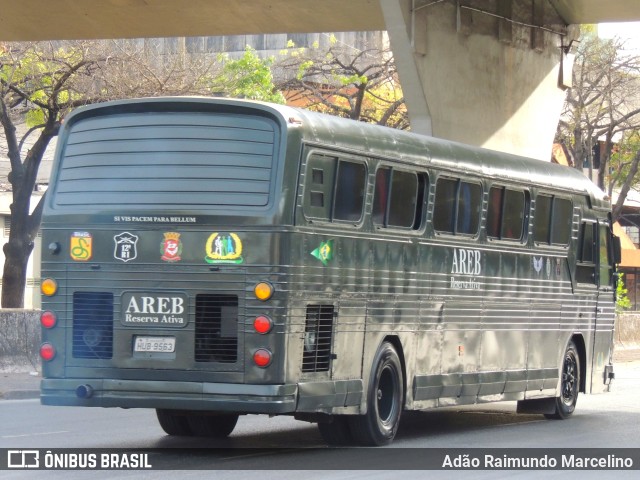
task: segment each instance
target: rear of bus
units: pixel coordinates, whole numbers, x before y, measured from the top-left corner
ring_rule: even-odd
[[[282,187],[285,175],[290,185],[296,185],[298,148],[291,159],[286,159],[286,141],[294,142],[283,116],[271,107],[236,101],[173,98],[117,102],[83,108],[66,119],[60,138],[43,217],[42,291],[43,371],[41,402],[48,405],[62,405],[281,413],[295,410],[295,386],[285,384],[284,377],[284,272],[278,265],[287,265],[288,241],[295,193]]]

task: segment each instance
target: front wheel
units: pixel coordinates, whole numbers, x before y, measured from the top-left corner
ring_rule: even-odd
[[[161,427],[168,435],[177,436],[191,436],[192,434],[187,418],[184,414],[179,414],[172,410],[162,409],[156,409],[157,418]]]
[[[350,417],[350,430],[355,440],[360,444],[374,446],[389,444],[394,438],[398,429],[403,406],[404,395],[402,366],[398,354],[391,343],[386,342],[381,345],[374,358],[372,372],[367,393],[367,413],[363,415]]]
[[[580,387],[580,360],[575,343],[572,340],[567,346],[564,357],[561,377],[560,392],[560,396],[555,398],[555,412],[551,414],[545,414],[546,417],[552,419],[566,419],[574,412]]]

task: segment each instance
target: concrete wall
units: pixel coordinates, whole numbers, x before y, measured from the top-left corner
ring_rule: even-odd
[[[10,370],[16,368],[22,370],[26,368],[38,370],[40,363],[38,352],[41,340],[40,326],[39,322],[40,314],[37,310],[3,309],[0,313],[0,370]]]
[[[617,316],[616,321],[614,338],[616,343],[622,345],[627,346],[640,345],[640,313],[622,313]]]

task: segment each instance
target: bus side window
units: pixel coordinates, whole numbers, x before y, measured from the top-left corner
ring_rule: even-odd
[[[611,234],[607,225],[599,225],[599,243],[598,247],[599,257],[598,261],[599,267],[599,278],[598,282],[600,287],[605,286],[612,286],[612,273],[613,269],[612,266],[611,244],[610,242]]]
[[[480,185],[475,183],[470,183],[461,181],[459,187],[457,217],[457,224],[456,233],[472,235],[478,232],[482,202],[482,189]]]
[[[424,197],[424,191],[426,184],[426,176],[410,172],[385,167],[379,169],[376,173],[376,183],[372,216],[374,224],[386,227],[410,228],[416,230],[421,227],[422,212],[421,208]]]
[[[478,231],[482,202],[482,188],[480,184],[444,178],[439,178],[436,183],[436,188],[433,219],[433,224],[436,231],[458,234],[475,235]]]
[[[535,242],[553,245],[567,246],[571,236],[571,231],[573,223],[572,204],[570,200],[548,195],[541,194],[537,196],[535,212],[534,233],[534,238]]]
[[[306,216],[317,219],[330,220],[331,215],[332,195],[337,158],[323,155],[311,155],[308,160],[306,172],[304,210]]]
[[[572,204],[570,200],[558,198],[554,198],[552,214],[552,220],[551,243],[553,244],[567,246],[571,236],[571,232],[573,221],[572,208]]]
[[[489,195],[489,201],[487,213],[487,235],[492,238],[501,239],[522,240],[526,201],[524,192],[509,189],[502,187],[491,187]]]
[[[596,237],[595,235],[596,223],[582,222],[580,230],[576,272],[576,281],[580,283],[586,283],[595,284],[595,247]]]
[[[333,213],[333,220],[342,220],[352,222],[359,222],[362,218],[366,184],[366,169],[364,164],[344,160],[340,160],[338,164],[338,169],[336,180]]]
[[[456,199],[457,181],[452,179],[444,178],[439,178],[436,183],[436,188],[433,218],[433,226],[436,231],[454,233],[454,226]]]
[[[534,238],[535,242],[542,243],[549,243],[550,233],[551,205],[552,197],[545,195],[538,195],[536,201],[535,207]]]

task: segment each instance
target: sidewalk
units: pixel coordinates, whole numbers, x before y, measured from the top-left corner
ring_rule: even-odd
[[[35,372],[29,372],[26,370],[23,372],[0,372],[0,400],[39,398],[39,391],[41,376]],[[640,346],[626,347],[626,348],[616,345],[614,352],[614,364],[635,361],[640,361]]]

